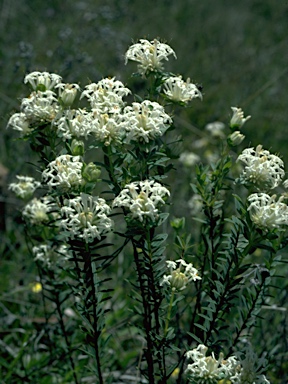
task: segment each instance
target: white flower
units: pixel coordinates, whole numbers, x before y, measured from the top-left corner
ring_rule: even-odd
[[[7,127],[11,127],[13,129],[18,131],[22,133],[22,135],[28,134],[31,130],[29,125],[29,121],[28,121],[26,116],[25,113],[14,113],[10,118],[8,122]]]
[[[127,88],[124,85],[121,81],[115,80],[115,78],[106,78],[96,83],[92,83],[86,86],[84,91],[82,93],[81,98],[86,97],[89,101],[92,109],[98,111],[96,112],[101,114],[109,113],[118,113],[124,105],[123,98],[132,92]]]
[[[77,137],[75,138],[85,137],[86,139],[91,132],[92,128],[93,115],[84,109],[72,109],[70,110],[66,110],[63,116],[62,116],[57,120],[54,123],[57,128],[57,132],[58,136],[63,138],[63,140],[72,139],[70,138]]]
[[[80,88],[78,84],[60,83],[56,85],[55,88],[58,89],[58,94],[64,105],[69,106],[71,106],[75,99],[77,95],[77,92],[80,91]]]
[[[131,217],[140,221],[141,223],[146,218],[151,219],[154,223],[158,217],[158,206],[165,204],[164,197],[170,195],[170,192],[164,187],[160,184],[152,180],[144,180],[146,181],[134,182],[126,185],[119,195],[115,198],[113,203],[113,207],[121,207],[129,209]]]
[[[262,145],[258,145],[255,150],[252,148],[248,148],[243,151],[238,157],[237,161],[242,161],[245,165],[244,170],[240,177],[239,181],[244,184],[248,186],[254,185],[258,190],[264,190],[273,189],[278,186],[281,182],[285,174],[284,169],[284,164],[282,160],[277,156],[272,154],[267,150],[262,149]]]
[[[171,261],[166,261],[167,266],[170,271],[170,275],[164,275],[160,285],[164,285],[166,284],[170,286],[174,290],[181,290],[185,289],[187,285],[192,281],[196,281],[202,278],[198,276],[198,270],[190,263],[186,263],[183,259],[179,259],[175,261],[177,262]],[[184,270],[181,268],[184,267]]]
[[[233,113],[232,117],[230,121],[230,127],[233,129],[241,128],[245,122],[251,118],[251,116],[246,116],[248,117],[244,118],[244,113],[241,108],[233,107],[231,107]]]
[[[210,133],[212,137],[218,138],[222,138],[226,136],[225,135],[223,131],[225,127],[225,124],[221,122],[217,121],[211,123],[209,123],[205,126],[205,130],[206,130]]]
[[[31,123],[37,124],[43,122],[50,122],[54,120],[59,110],[59,106],[58,101],[54,92],[50,90],[43,92],[40,91],[34,92],[27,98],[23,98],[21,105],[21,110],[25,115],[28,121]]]
[[[255,224],[257,226],[263,229],[273,230],[275,228],[280,228],[284,225],[288,225],[288,206],[282,202],[285,196],[281,196],[277,202],[276,195],[270,196],[264,193],[254,193],[249,196],[247,200],[250,204],[247,210],[249,212],[251,219]]]
[[[17,175],[16,177],[19,181],[16,183],[12,183],[9,185],[9,189],[13,191],[16,195],[18,197],[24,199],[31,198],[35,190],[41,186],[41,183],[37,181],[32,177],[25,176],[21,176]]]
[[[245,136],[239,131],[234,131],[233,133],[228,136],[227,141],[230,146],[236,146],[242,143],[242,142],[245,138]]]
[[[223,355],[221,352],[217,361],[215,357],[213,351],[210,356],[206,356],[207,351],[208,349],[205,345],[199,344],[197,348],[187,352],[186,355],[188,359],[195,361],[187,366],[186,372],[191,383],[204,384],[217,384],[220,380],[225,379],[229,379],[234,372],[237,368],[238,364],[237,360],[233,355],[226,360],[223,359]]]
[[[126,123],[127,137],[126,142],[135,141],[143,141],[147,143],[157,137],[161,136],[165,133],[169,126],[172,122],[172,120],[168,114],[166,114],[164,109],[161,105],[156,102],[152,102],[148,100],[145,100],[141,103],[134,102],[131,106],[125,107],[123,113],[123,119]]]
[[[192,152],[184,152],[180,154],[179,160],[180,162],[187,167],[191,167],[198,163],[200,161],[200,157],[196,154]]]
[[[107,114],[100,114],[94,113],[94,118],[91,124],[91,131],[99,142],[103,142],[106,147],[112,143],[115,144],[119,144],[123,142],[123,141],[126,136],[126,128],[125,130],[126,123],[123,123],[122,115],[118,114],[109,115]]]
[[[163,91],[166,96],[173,101],[177,102],[181,102],[186,104],[195,98],[199,98],[202,99],[202,95],[200,91],[195,84],[191,83],[188,77],[187,82],[183,81],[181,76],[176,76],[174,77],[170,77],[166,79],[163,85]]]
[[[62,78],[62,77],[54,73],[42,72],[35,71],[25,76],[24,81],[25,84],[29,82],[31,86],[34,91],[39,90],[44,91],[48,90],[52,90],[55,86],[61,82]],[[42,85],[42,90],[41,88]]]
[[[53,161],[49,163],[47,167],[42,173],[43,182],[47,182],[48,186],[53,187],[58,187],[64,191],[67,191],[72,188],[78,188],[85,183],[82,177],[82,171],[83,163],[80,156],[61,155]]]
[[[65,231],[64,235],[68,238],[72,238],[76,237],[81,238],[87,242],[93,242],[96,238],[100,240],[102,236],[111,231],[113,223],[111,219],[107,215],[110,213],[111,209],[106,203],[104,199],[82,193],[74,199],[66,200],[65,205],[61,208],[61,212],[64,217],[61,222],[61,226]]]
[[[168,56],[173,55],[176,59],[176,55],[174,51],[169,45],[162,43],[155,39],[151,42],[144,39],[140,39],[139,43],[131,45],[125,55],[126,65],[129,59],[130,60],[138,62],[138,72],[143,75],[149,71],[161,71],[163,67],[162,60],[168,60]]]
[[[61,245],[61,246],[57,248],[57,247],[45,244],[40,244],[42,245],[35,246],[32,248],[32,252],[34,256],[34,260],[36,261],[40,261],[43,265],[50,267],[54,264],[58,264],[60,261],[60,263],[65,260],[68,260],[69,256],[68,253],[68,249],[66,245]]]
[[[195,216],[201,212],[203,207],[203,200],[200,194],[194,194],[190,199],[188,202],[188,206],[190,210],[191,215]]]
[[[49,213],[51,209],[51,207],[49,207],[49,200],[44,198],[40,199],[35,198],[27,204],[24,208],[22,212],[23,217],[33,225],[39,225],[47,223],[49,220],[48,212]]]

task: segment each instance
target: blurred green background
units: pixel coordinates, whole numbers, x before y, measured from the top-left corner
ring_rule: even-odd
[[[171,58],[166,68],[176,74],[180,74],[203,86],[203,102],[194,101],[181,117],[185,120],[177,126],[183,137],[185,150],[192,150],[193,141],[197,140],[207,123],[219,120],[227,123],[231,115],[230,106],[242,107],[246,114],[253,117],[242,129],[246,136],[245,147],[260,144],[274,153],[280,153],[284,161],[288,162],[287,144],[288,96],[288,0],[153,0],[85,0],[81,1],[67,0],[1,0],[0,8],[0,162],[8,172],[6,182],[1,179],[0,204],[5,205],[6,229],[0,233],[4,240],[0,244],[0,251],[3,255],[0,265],[0,289],[5,305],[1,304],[4,319],[8,326],[13,323],[19,302],[26,307],[19,316],[29,316],[37,302],[31,292],[23,298],[23,289],[33,282],[34,267],[23,240],[23,228],[20,224],[19,204],[7,190],[7,184],[13,180],[16,174],[23,174],[32,167],[26,163],[29,159],[29,144],[17,140],[18,134],[5,128],[11,114],[18,111],[20,99],[29,93],[23,82],[24,75],[35,70],[59,73],[65,82],[76,82],[83,86],[91,81],[96,82],[105,76],[115,76],[132,88],[136,84],[130,75],[137,69],[134,63],[124,64],[124,54],[131,43],[141,38],[153,39],[157,37],[167,42],[176,52],[177,60]],[[287,315],[283,321],[283,330],[287,324]]]

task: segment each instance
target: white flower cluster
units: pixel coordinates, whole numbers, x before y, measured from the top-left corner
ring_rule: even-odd
[[[40,89],[41,91],[52,90],[57,84],[61,83],[62,79],[62,77],[54,73],[42,72],[35,71],[25,76],[24,80],[24,84],[29,83],[34,91],[36,91]]]
[[[53,161],[49,163],[47,167],[42,173],[43,181],[47,183],[49,187],[59,187],[63,191],[67,191],[72,188],[76,189],[83,185],[84,181],[82,177],[82,173],[83,163],[80,156],[60,155]]]
[[[238,157],[237,161],[242,161],[245,165],[243,172],[240,176],[239,181],[245,185],[249,186],[253,186],[262,191],[273,189],[278,186],[281,182],[285,174],[283,161],[277,156],[272,154],[267,150],[264,150],[261,145],[257,145],[256,149],[252,148],[246,148]]]
[[[191,83],[189,77],[186,82],[182,80],[182,76],[174,76],[176,77],[171,76],[165,80],[163,87],[163,91],[167,98],[171,100],[176,102],[180,102],[186,104],[195,98],[200,98],[202,101],[202,95],[200,91],[195,84]]]
[[[192,167],[199,162],[200,162],[201,159],[200,158],[198,155],[192,152],[189,152],[185,151],[180,154],[179,160],[184,166],[188,167]]]
[[[44,265],[50,267],[63,261],[68,260],[69,256],[68,251],[68,249],[66,245],[61,245],[60,247],[56,248],[50,245],[44,244],[40,244],[42,245],[35,246],[33,247],[32,252],[34,256],[34,260],[40,262]]]
[[[16,183],[12,183],[9,185],[9,189],[13,191],[16,195],[18,197],[23,199],[27,199],[31,198],[36,189],[40,187],[41,183],[37,181],[32,177],[24,176],[17,175],[16,177],[19,181]]]
[[[148,71],[160,71],[163,67],[162,61],[165,60],[167,61],[169,56],[172,55],[176,58],[176,55],[173,49],[168,45],[160,42],[156,39],[149,41],[141,38],[139,42],[130,46],[128,50],[125,55],[126,63],[130,60],[138,62],[138,72],[144,76]]]
[[[85,97],[89,100],[92,110],[98,114],[112,114],[120,112],[124,105],[123,98],[132,92],[127,88],[124,85],[121,81],[115,80],[115,78],[105,78],[97,83],[92,83],[86,86],[84,91],[82,93],[81,98]]]
[[[200,344],[198,347],[186,353],[187,358],[193,360],[193,364],[188,364],[186,371],[189,382],[196,384],[217,384],[221,383],[242,384],[269,384],[269,382],[263,374],[261,374],[261,366],[263,362],[261,358],[258,362],[256,355],[252,352],[248,352],[244,359],[239,359],[235,356],[231,356],[224,361],[223,356],[221,352],[217,361],[213,352],[210,356],[206,356],[208,348],[204,345]]]
[[[152,180],[146,180],[138,182],[134,182],[127,184],[117,197],[115,198],[113,203],[113,207],[119,207],[126,208],[130,211],[130,215],[132,218],[143,222],[145,218],[148,218],[154,222],[158,219],[158,206],[165,204],[164,200],[165,196],[170,196],[170,192],[164,187],[160,184]]]
[[[64,231],[64,236],[67,238],[82,238],[86,243],[93,242],[95,238],[99,239],[111,230],[113,224],[112,220],[108,217],[111,209],[107,204],[104,199],[82,193],[81,195],[73,199],[67,200],[66,199],[65,204],[61,209],[61,213],[64,218],[62,219],[60,224]]]
[[[198,274],[198,270],[192,266],[194,265],[186,262],[182,259],[179,259],[175,261],[166,261],[167,266],[170,271],[170,275],[164,275],[160,285],[164,285],[166,284],[171,287],[175,291],[179,291],[185,289],[190,282],[193,281],[199,280],[202,278]]]
[[[84,137],[87,139],[91,132],[91,128],[93,119],[91,113],[89,113],[84,109],[78,108],[80,109],[71,109],[65,110],[62,116],[57,119],[54,123],[57,128],[57,132],[58,136],[63,138],[63,140],[72,139],[73,137],[77,138]]]
[[[22,214],[25,220],[26,220],[31,223],[29,224],[36,225],[44,224],[48,222],[49,222],[49,213],[53,210],[53,206],[50,197],[46,196],[40,199],[36,198],[32,199],[29,203],[27,203],[22,212]]]
[[[164,107],[157,103],[149,100],[145,100],[141,103],[134,102],[131,106],[124,107],[123,116],[125,124],[125,128],[127,133],[126,142],[135,141],[143,141],[147,143],[157,137],[161,136],[165,133],[172,121],[169,115],[165,113]]]
[[[288,207],[283,201],[285,196],[281,196],[277,202],[276,195],[270,196],[264,193],[255,193],[248,196],[248,201],[250,204],[247,210],[249,212],[251,220],[255,223],[255,225],[265,230],[272,230],[275,228],[279,229],[288,224]]]

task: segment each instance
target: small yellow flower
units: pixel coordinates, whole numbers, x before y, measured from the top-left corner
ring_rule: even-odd
[[[33,293],[38,293],[42,291],[42,284],[39,282],[35,282],[30,284],[30,288]]]

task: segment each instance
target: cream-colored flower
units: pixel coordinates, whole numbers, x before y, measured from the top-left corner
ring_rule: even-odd
[[[21,110],[25,115],[30,124],[36,124],[48,122],[52,122],[54,120],[60,109],[56,95],[53,91],[49,90],[43,92],[39,91],[34,92],[27,98],[23,98],[21,104]]]
[[[244,113],[241,108],[233,107],[231,107],[233,114],[230,121],[230,125],[231,129],[238,129],[242,127],[245,122],[251,118],[251,116],[246,116],[248,117],[244,118]]]
[[[25,113],[20,112],[22,113],[16,113],[11,116],[8,122],[7,127],[11,127],[11,128],[20,132],[23,136],[31,132],[30,125]]]
[[[156,39],[149,41],[145,39],[140,39],[139,43],[131,45],[125,55],[126,65],[129,60],[138,62],[138,72],[143,75],[150,71],[152,72],[156,71],[160,71],[163,69],[163,65],[162,61],[165,60],[167,61],[169,56],[172,55],[176,58],[176,55],[173,49],[168,45],[160,42]]]
[[[72,105],[77,95],[77,91],[78,93],[80,91],[80,87],[78,84],[60,83],[56,85],[55,88],[58,89],[58,94],[60,99],[64,105],[69,107],[70,106]]]
[[[202,99],[202,95],[200,91],[195,84],[191,83],[188,77],[187,82],[183,81],[181,76],[176,76],[174,77],[170,77],[166,79],[163,85],[163,91],[166,96],[171,100],[176,102],[180,102],[186,104],[195,98],[198,98]]]
[[[117,197],[115,198],[113,203],[113,207],[120,207],[127,208],[130,212],[130,216],[134,219],[138,220],[142,223],[147,217],[154,222],[157,221],[159,214],[159,205],[164,205],[165,203],[164,198],[170,195],[170,192],[164,187],[160,184],[152,180],[146,180],[138,182],[134,182],[127,184]]]
[[[41,91],[52,90],[55,86],[61,82],[62,78],[62,77],[54,73],[42,72],[35,71],[25,76],[24,80],[24,84],[29,83],[34,91],[38,91],[39,90]]]
[[[164,275],[160,285],[164,285],[166,284],[174,290],[179,291],[185,289],[191,281],[196,281],[202,278],[198,275],[198,270],[190,263],[186,263],[183,259],[179,259],[175,261],[166,261],[167,267],[171,273],[168,275]]]
[[[37,181],[32,177],[25,176],[21,176],[17,175],[16,177],[19,181],[16,183],[12,183],[9,185],[9,189],[13,191],[16,195],[18,197],[23,199],[27,199],[31,198],[35,190],[41,186],[41,183]]]
[[[283,161],[277,156],[272,154],[267,150],[264,150],[261,145],[257,145],[256,149],[252,148],[246,148],[239,156],[237,160],[242,162],[245,164],[245,168],[240,176],[239,181],[243,184],[247,186],[253,186],[259,190],[264,191],[276,188],[281,182],[285,174]]]

